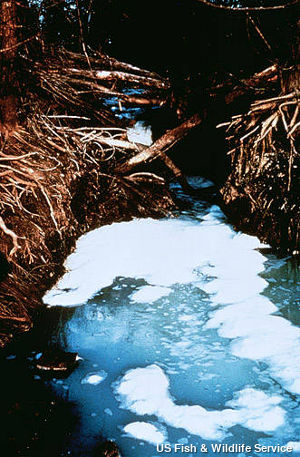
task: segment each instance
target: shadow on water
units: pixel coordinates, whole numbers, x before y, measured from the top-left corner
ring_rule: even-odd
[[[64,375],[40,371],[36,367],[36,362],[41,353],[49,349],[60,351],[66,348],[65,334],[62,330],[66,324],[72,317],[74,309],[53,308],[39,311],[34,329],[17,342],[9,346],[0,359],[1,372],[0,385],[2,396],[0,412],[4,420],[1,425],[0,432],[0,449],[6,457],[34,457],[103,456],[102,448],[104,441],[100,433],[87,450],[81,441],[80,430],[80,415],[76,402],[69,399],[69,387],[67,383],[70,372]]]
[[[35,353],[28,357],[28,353],[24,346],[16,348],[18,355],[10,355],[5,359],[1,361],[1,369],[0,388],[2,393],[1,408],[1,416],[5,418],[0,428],[0,442],[1,452],[7,457],[15,457],[19,456],[26,457],[52,457],[68,455],[62,452],[71,433],[76,428],[77,420],[76,406],[68,401],[68,392],[62,389],[61,395],[53,392],[49,386],[32,367]]]
[[[299,259],[295,258],[292,258],[287,262],[283,260],[276,269],[272,268],[272,260],[274,260],[275,256],[269,253],[269,262],[266,263],[266,271],[261,275],[269,284],[264,293],[278,307],[278,311],[277,315],[284,317],[296,326],[300,326],[300,315],[299,311],[300,307],[300,278]],[[269,269],[270,264],[271,264],[271,268]]]

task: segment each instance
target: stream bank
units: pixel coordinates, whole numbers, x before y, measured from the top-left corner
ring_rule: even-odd
[[[135,183],[131,183],[113,178],[106,173],[102,173],[103,167],[86,157],[71,155],[67,150],[65,154],[59,152],[59,166],[57,157],[52,154],[52,158],[37,162],[31,161],[30,166],[38,171],[42,185],[41,189],[35,188],[33,195],[25,195],[22,200],[22,207],[15,209],[14,213],[5,218],[5,224],[12,229],[17,238],[12,239],[9,231],[1,237],[0,249],[10,261],[8,265],[3,259],[2,266],[4,271],[0,290],[1,316],[0,343],[3,348],[17,333],[30,329],[32,317],[36,309],[40,305],[43,294],[58,278],[63,272],[63,262],[74,246],[77,238],[88,230],[117,221],[128,220],[134,217],[159,217],[168,214],[175,205],[163,181],[150,182],[147,178]],[[13,253],[15,239],[17,239],[17,251]],[[49,201],[43,189],[49,189]],[[15,138],[12,145],[16,146]]]
[[[40,305],[43,294],[64,272],[63,263],[66,257],[72,250],[78,237],[93,228],[136,217],[161,217],[167,215],[175,205],[164,179],[149,172],[120,175],[117,171],[118,167],[147,147],[150,143],[143,144],[143,139],[128,130],[134,123],[133,118],[115,114],[114,109],[122,111],[119,97],[126,104],[148,106],[148,97],[156,96],[155,101],[150,100],[150,105],[164,102],[169,83],[156,74],[115,60],[97,52],[90,56],[95,71],[90,71],[84,55],[68,52],[61,49],[55,57],[45,53],[42,60],[35,61],[22,57],[22,79],[29,81],[24,97],[24,102],[18,113],[19,124],[9,135],[1,134],[0,172],[1,180],[0,203],[0,254],[0,347],[6,346],[14,337],[31,328],[33,315]],[[121,81],[113,91],[109,90],[111,78],[115,75]],[[156,89],[148,89],[149,79]],[[86,93],[92,83],[94,91]]]

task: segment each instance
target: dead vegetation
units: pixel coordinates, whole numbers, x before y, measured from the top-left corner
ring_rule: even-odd
[[[42,61],[35,63],[30,71],[38,81],[42,90],[49,94],[63,111],[67,105],[69,115],[74,110],[75,116],[80,111],[105,125],[116,124],[116,119],[103,103],[108,99],[114,99],[121,111],[123,106],[133,105],[138,106],[161,106],[167,101],[170,87],[169,81],[152,72],[121,62],[102,54],[94,52],[87,56],[64,50],[60,50],[55,57],[47,56],[47,65]],[[131,93],[134,88],[134,94]]]
[[[227,128],[227,137],[231,147],[228,153],[231,157],[232,171],[222,191],[224,201],[239,227],[249,230],[255,226],[256,233],[264,240],[274,246],[294,253],[299,252],[299,230],[300,226],[299,201],[299,159],[300,103],[299,94],[296,90],[286,94],[253,102],[247,114],[234,116],[229,123],[225,124]]]

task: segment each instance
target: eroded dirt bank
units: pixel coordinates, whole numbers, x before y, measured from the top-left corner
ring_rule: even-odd
[[[74,246],[76,239],[86,231],[98,226],[135,217],[158,217],[168,213],[173,205],[173,201],[163,182],[142,177],[137,181],[117,177],[113,175],[113,164],[109,167],[95,155],[88,154],[77,148],[72,150],[61,147],[59,141],[53,146],[49,145],[49,140],[43,132],[33,138],[37,141],[33,148],[31,132],[19,131],[6,143],[5,151],[9,151],[16,160],[9,166],[4,180],[5,192],[1,194],[2,202],[5,196],[5,206],[0,219],[2,231],[0,250],[8,260],[8,264],[2,260],[2,270],[9,269],[8,275],[4,270],[0,291],[1,308],[0,323],[0,343],[3,348],[18,332],[31,328],[32,315],[46,289],[56,280],[63,270],[63,262]],[[31,141],[27,143],[28,135]]]
[[[0,346],[3,347],[19,333],[31,329],[33,312],[41,303],[41,297],[63,272],[63,262],[74,246],[76,239],[82,234],[98,226],[135,217],[160,217],[168,213],[174,204],[166,186],[164,179],[150,172],[135,172],[122,175],[116,169],[147,147],[128,140],[126,127],[130,123],[114,116],[105,104],[107,99],[121,98],[124,103],[142,104],[163,103],[168,86],[167,82],[155,74],[131,66],[99,54],[90,57],[89,64],[93,64],[93,71],[87,70],[88,64],[84,55],[63,52],[56,58],[46,55],[44,60],[33,63],[29,61],[22,62],[22,78],[29,83],[18,107],[18,124],[8,135],[6,130],[1,132],[0,173],[0,254]],[[130,88],[140,88],[135,97],[129,97],[123,90],[127,83]],[[115,90],[110,90],[112,77]],[[147,91],[147,85],[151,79],[151,88]]]

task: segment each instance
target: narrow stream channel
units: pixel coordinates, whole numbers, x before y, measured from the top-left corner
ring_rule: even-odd
[[[291,259],[279,259],[254,237],[235,232],[219,208],[183,194],[179,187],[174,186],[174,190],[182,201],[184,209],[178,212],[177,217],[160,220],[145,219],[113,224],[90,232],[79,239],[76,250],[67,260],[68,273],[43,299],[50,306],[46,312],[45,322],[58,322],[47,337],[51,344],[58,343],[66,350],[78,352],[82,359],[73,373],[66,379],[43,379],[32,370],[32,361],[38,356],[39,346],[22,357],[29,362],[23,364],[17,376],[24,376],[34,389],[42,385],[72,404],[79,419],[69,435],[65,436],[63,456],[92,456],[100,435],[116,441],[123,457],[156,457],[160,455],[182,455],[174,450],[167,454],[158,453],[157,446],[163,443],[194,444],[200,449],[204,443],[208,449],[207,456],[284,456],[292,453],[256,452],[254,445],[284,445],[294,441],[294,455],[300,456],[300,372],[299,285],[296,267]],[[252,452],[213,453],[211,444],[244,444],[252,446]],[[7,378],[19,358],[10,353],[2,365]],[[190,178],[191,184],[199,187],[209,185],[203,178]],[[28,449],[21,457],[43,456]]]

